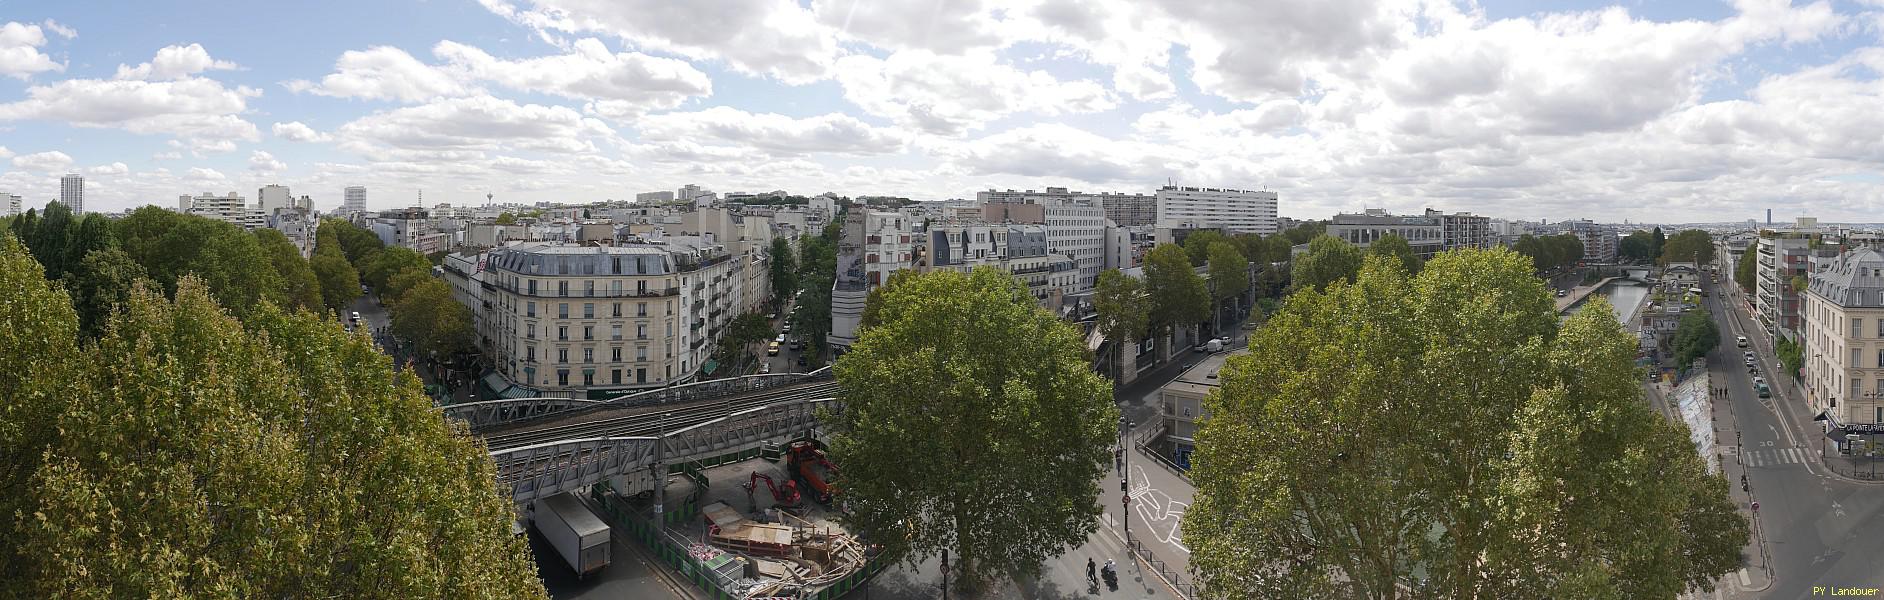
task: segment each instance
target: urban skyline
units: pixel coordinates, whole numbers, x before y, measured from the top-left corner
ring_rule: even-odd
[[[1625,7],[1590,2],[1558,6],[1365,3],[1320,13],[1312,4],[1276,6],[1268,19],[1244,12],[1241,3],[946,3],[919,25],[896,6],[744,0],[733,7],[563,6],[563,0],[407,5],[380,19],[345,18],[385,8],[358,2],[308,8],[245,6],[203,15],[156,3],[93,15],[51,2],[12,3],[0,43],[0,125],[10,129],[0,157],[0,187],[38,206],[67,170],[87,176],[88,209],[112,212],[193,192],[289,185],[331,208],[348,184],[374,188],[372,209],[406,206],[424,189],[430,203],[478,204],[488,192],[505,201],[593,202],[697,182],[728,190],[783,189],[938,200],[995,187],[1065,188],[1146,193],[1162,184],[1273,190],[1285,196],[1281,217],[1313,218],[1375,206],[1406,214],[1427,206],[1514,218],[1573,218],[1604,214],[1640,221],[1681,222],[1723,212],[1809,214],[1831,221],[1861,220],[1884,199],[1874,139],[1884,13],[1873,4],[1754,1]],[[288,53],[263,19],[300,28]]]

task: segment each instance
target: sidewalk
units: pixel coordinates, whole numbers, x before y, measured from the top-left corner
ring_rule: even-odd
[[[1758,492],[1750,487],[1745,467],[1740,460],[1744,450],[1737,418],[1733,406],[1721,384],[1710,381],[1710,404],[1716,432],[1716,454],[1722,474],[1729,483],[1730,497],[1742,513],[1748,515],[1752,534],[1742,552],[1747,566],[1725,577],[1743,591],[1761,592],[1771,588],[1773,581],[1773,570],[1760,514],[1751,508]]]

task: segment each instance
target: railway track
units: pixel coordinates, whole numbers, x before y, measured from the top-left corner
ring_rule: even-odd
[[[485,441],[490,451],[498,451],[564,440],[618,436],[656,435],[664,429],[670,432],[716,419],[736,411],[789,400],[829,398],[837,395],[838,385],[834,380],[779,388],[747,394],[708,399],[673,406],[655,407],[633,414],[555,427],[487,435]],[[664,423],[662,414],[667,415]]]

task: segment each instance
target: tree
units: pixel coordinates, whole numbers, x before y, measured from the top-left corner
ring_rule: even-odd
[[[350,304],[362,295],[359,277],[353,266],[342,257],[331,254],[319,254],[312,259],[311,268],[319,283],[325,311],[330,314],[345,315]]]
[[[1302,223],[1281,233],[1282,237],[1292,245],[1306,244],[1325,233],[1327,223],[1322,221],[1313,221]]]
[[[768,340],[773,336],[774,331],[770,323],[761,313],[745,313],[735,318],[730,324],[721,342],[723,348],[727,349],[728,358],[735,360],[742,359],[746,351],[751,350],[750,345]]]
[[[1209,256],[1210,246],[1226,239],[1218,231],[1205,229],[1191,232],[1183,241],[1183,246],[1193,266],[1205,266]]]
[[[1370,243],[1366,253],[1373,256],[1383,256],[1391,258],[1399,262],[1404,270],[1409,274],[1418,274],[1423,262],[1411,247],[1409,242],[1403,237],[1393,234],[1388,234]]]
[[[899,285],[919,275],[917,271],[910,269],[903,269],[891,273],[884,284],[866,294],[865,306],[860,316],[858,329],[868,328],[880,324],[880,311],[889,288]]]
[[[1093,298],[1098,330],[1109,341],[1114,352],[1111,363],[1117,368],[1122,368],[1124,350],[1143,337],[1149,327],[1150,309],[1150,299],[1141,281],[1125,275],[1117,269],[1108,269],[1101,272],[1096,281]],[[1123,375],[1115,373],[1115,379]]]
[[[385,248],[383,241],[374,232],[358,227],[343,219],[323,219],[317,234],[316,254],[328,252],[341,252],[347,260],[358,268],[367,264],[369,255],[379,252]]]
[[[82,260],[93,252],[118,247],[109,219],[102,214],[90,213],[74,222],[64,250],[63,266],[66,271],[77,269]]]
[[[35,234],[27,239],[33,256],[45,266],[47,280],[59,280],[67,270],[68,246],[75,224],[71,210],[62,202],[48,202],[39,217]]]
[[[1210,300],[1206,282],[1196,274],[1184,249],[1174,244],[1160,244],[1147,253],[1145,264],[1145,287],[1150,293],[1150,321],[1155,334],[1161,336],[1170,335],[1176,330],[1202,321],[1209,316]]]
[[[188,274],[199,277],[218,301],[239,318],[245,318],[265,302],[280,306],[287,302],[286,287],[273,262],[256,237],[239,227],[225,222],[196,215],[188,215],[153,206],[146,206],[115,222],[114,227],[121,248],[144,268],[147,274],[173,296],[179,281]]]
[[[770,280],[774,301],[782,303],[795,292],[798,281],[797,273],[798,267],[791,250],[789,242],[783,237],[774,238],[771,247]]]
[[[1657,257],[1663,256],[1665,249],[1666,236],[1660,227],[1655,227],[1651,235],[1651,246],[1652,256]]]
[[[1231,242],[1219,240],[1210,246],[1208,260],[1209,285],[1213,315],[1221,314],[1220,305],[1225,302],[1241,295],[1250,288],[1249,264]],[[1213,317],[1213,323],[1219,322]]]
[[[284,308],[320,312],[324,303],[320,283],[307,259],[303,258],[299,250],[281,231],[263,228],[255,230],[254,235],[282,281],[287,304]]]
[[[1664,265],[1679,262],[1690,262],[1698,266],[1712,263],[1714,248],[1712,237],[1704,230],[1691,229],[1679,232],[1666,240],[1661,257]]]
[[[978,582],[998,573],[1011,576],[1037,573],[1043,560],[1082,543],[1097,529],[1099,482],[1107,468],[1119,416],[1108,381],[1090,371],[1079,331],[1039,307],[1023,285],[1006,273],[985,266],[967,274],[951,271],[930,272],[889,289],[879,325],[864,330],[854,348],[835,366],[844,406],[819,417],[829,428],[832,459],[844,469],[845,523],[855,531],[915,560],[949,549],[961,581]]]
[[[1794,275],[1789,281],[1789,286],[1795,294],[1804,292],[1807,288],[1809,284],[1807,278],[1801,275]]]
[[[831,328],[831,291],[835,277],[836,263],[835,228],[827,227],[823,236],[803,236],[799,242],[798,279],[804,292],[793,309],[792,318],[797,331],[802,332],[809,353],[815,357],[825,350],[826,338]]]
[[[402,296],[408,291],[419,284],[433,278],[428,270],[414,269],[408,269],[398,273],[391,277],[385,287],[379,290],[379,299],[388,306],[396,305]]]
[[[517,216],[509,212],[503,212],[495,219],[494,224],[497,225],[513,225],[517,224]]]
[[[1337,282],[1352,282],[1360,269],[1364,257],[1363,251],[1338,238],[1324,235],[1309,242],[1308,252],[1292,261],[1292,285],[1297,289],[1325,289],[1329,284]]]
[[[592,218],[592,214],[589,208],[584,208],[582,214],[582,218],[587,219]]]
[[[1369,257],[1354,285],[1299,290],[1251,339],[1251,353],[1230,357],[1205,405],[1192,472],[1197,501],[1183,515],[1187,546],[1207,595],[1219,598],[1316,597],[1667,598],[1737,568],[1748,527],[1727,497],[1724,478],[1708,474],[1685,429],[1646,408],[1633,362],[1636,345],[1600,298],[1559,325],[1552,301],[1526,257],[1502,248],[1441,253],[1411,277],[1386,257]],[[1700,514],[1707,527],[1690,524]]]
[[[1750,244],[1743,252],[1735,268],[1734,279],[1740,286],[1745,293],[1753,293],[1755,289],[1757,260],[1757,245]]]
[[[392,331],[400,338],[414,342],[421,351],[428,352],[442,358],[470,350],[474,338],[469,311],[453,297],[450,285],[438,278],[427,276],[400,295],[397,301],[389,307]]]
[[[526,544],[509,533],[515,509],[491,486],[495,468],[480,442],[431,412],[415,376],[395,372],[373,346],[307,314],[291,315],[269,306],[258,307],[244,325],[225,314],[200,280],[185,276],[170,303],[153,288],[138,287],[101,339],[83,349],[74,345],[77,318],[21,246],[0,239],[0,286],[21,293],[0,306],[0,323],[16,335],[0,336],[0,397],[0,478],[0,510],[24,517],[0,523],[0,597],[395,597],[546,598]]]
[[[109,248],[94,251],[75,265],[75,269],[66,275],[64,282],[79,320],[79,335],[86,340],[95,339],[103,334],[105,325],[118,306],[128,300],[136,282],[145,278],[144,269],[120,249]]]
[[[390,247],[370,255],[366,263],[359,267],[361,281],[376,289],[382,287],[396,274],[408,269],[417,269],[429,272],[433,264],[424,255],[414,250],[402,247]]]
[[[1719,329],[1705,307],[1697,307],[1682,316],[1677,325],[1672,342],[1676,367],[1686,371],[1693,360],[1704,356],[1718,346],[1720,339]]]
[[[1638,230],[1620,240],[1618,247],[1618,255],[1623,258],[1634,261],[1645,262],[1656,259],[1659,255],[1655,250],[1655,242],[1651,233]]]

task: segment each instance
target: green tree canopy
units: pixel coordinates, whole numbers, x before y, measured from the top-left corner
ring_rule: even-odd
[[[386,286],[378,291],[380,300],[388,306],[396,305],[400,298],[408,291],[419,284],[433,278],[428,270],[414,269],[408,269],[398,273],[391,277]]]
[[[879,324],[864,331],[855,347],[835,367],[845,403],[840,411],[820,417],[830,430],[832,459],[844,470],[845,522],[858,532],[914,559],[952,549],[959,576],[977,582],[992,574],[1035,574],[1044,560],[1082,543],[1097,529],[1099,482],[1106,469],[1118,417],[1109,382],[1089,370],[1079,331],[1040,308],[1023,285],[1007,274],[984,266],[968,274],[951,271],[930,272],[888,289]]]
[[[1637,230],[1619,241],[1618,254],[1622,259],[1644,262],[1656,259],[1659,255],[1655,251],[1655,242],[1650,232]]]
[[[1756,281],[1757,254],[1757,245],[1750,244],[1743,252],[1735,267],[1734,279],[1740,286],[1745,293],[1754,293]]]
[[[362,295],[359,277],[352,264],[348,263],[343,257],[332,254],[316,254],[311,263],[311,268],[319,283],[325,311],[330,314],[345,315],[351,303]]]
[[[283,282],[286,308],[320,312],[324,303],[320,283],[307,259],[302,256],[299,249],[280,231],[265,228],[254,230],[254,236]]]
[[[788,241],[783,237],[777,237],[772,240],[770,255],[770,281],[773,297],[781,303],[789,299],[797,289],[798,281],[798,266]]]
[[[1362,250],[1338,238],[1324,235],[1311,240],[1307,253],[1292,260],[1292,285],[1297,289],[1324,289],[1327,285],[1337,282],[1352,282],[1361,268],[1364,254]]]
[[[286,287],[272,260],[255,236],[235,225],[201,216],[181,214],[154,206],[145,206],[114,223],[120,246],[168,293],[174,294],[177,284],[184,276],[193,274],[202,279],[211,294],[226,308],[239,317],[245,317],[266,302],[280,306],[287,302]]]
[[[1525,234],[1514,244],[1512,249],[1532,260],[1534,269],[1538,271],[1543,271],[1555,268],[1573,266],[1582,260],[1584,249],[1581,240],[1573,234],[1563,234],[1541,237]]]
[[[420,350],[433,353],[441,358],[470,350],[475,337],[469,310],[454,298],[449,284],[438,278],[427,276],[399,295],[397,301],[389,306],[392,331],[400,337],[415,342]]]
[[[1204,278],[1196,274],[1185,250],[1174,244],[1160,244],[1147,253],[1145,261],[1145,288],[1149,291],[1151,327],[1159,334],[1170,334],[1173,330],[1201,322],[1209,316],[1210,302],[1209,292]]]
[[[1528,259],[1507,249],[1453,251],[1438,256],[1411,278],[1385,257],[1370,257],[1355,283],[1299,291],[1252,337],[1250,354],[1230,357],[1218,389],[1206,399],[1192,474],[1197,500],[1184,515],[1185,539],[1207,596],[1218,598],[1415,598],[1668,598],[1735,569],[1749,529],[1726,494],[1725,479],[1708,473],[1682,425],[1664,420],[1644,403],[1633,361],[1636,345],[1600,298],[1559,325],[1553,304]]]
[[[118,247],[118,244],[109,219],[100,213],[88,213],[81,219],[75,218],[64,249],[63,265],[66,271],[77,269],[84,258],[93,252]]]
[[[1327,223],[1323,221],[1313,221],[1299,224],[1283,232],[1281,236],[1292,245],[1306,244],[1325,233]]]
[[[93,251],[75,265],[75,269],[67,274],[64,281],[79,319],[79,333],[86,340],[94,339],[102,335],[106,324],[119,306],[128,300],[135,284],[145,278],[145,271],[129,255],[116,247]]]
[[[497,225],[513,225],[517,224],[517,216],[509,212],[503,212],[495,219],[494,224]]]
[[[1679,262],[1691,262],[1699,266],[1712,262],[1714,253],[1714,245],[1710,234],[1705,231],[1697,229],[1689,229],[1677,233],[1668,239],[1663,247],[1662,260],[1664,264]]]
[[[1665,248],[1666,237],[1663,231],[1660,227],[1655,227],[1651,235],[1651,249],[1654,257],[1659,257],[1664,254]]]
[[[1219,322],[1222,303],[1241,295],[1250,288],[1249,263],[1230,241],[1220,240],[1215,242],[1209,247],[1208,266],[1207,271],[1209,275],[1208,284],[1213,305],[1211,321],[1213,325]]]
[[[802,334],[810,354],[816,356],[823,352],[831,326],[831,294],[836,268],[836,254],[835,235],[839,230],[834,222],[824,230],[825,235],[800,237],[797,280],[804,291],[793,308],[792,317],[796,331]]]
[[[514,509],[493,487],[494,467],[480,442],[433,413],[416,377],[395,371],[372,345],[308,314],[288,315],[266,304],[252,311],[246,327],[222,312],[204,284],[188,275],[179,281],[173,304],[153,290],[139,289],[94,346],[74,347],[77,319],[62,293],[42,278],[42,269],[12,240],[0,240],[0,286],[19,292],[0,304],[0,324],[16,335],[0,336],[0,398],[0,488],[0,510],[20,518],[5,519],[0,555],[0,597],[61,598],[163,597],[546,598],[525,543],[510,534]]]
[[[1678,322],[1672,342],[1676,366],[1685,371],[1693,360],[1704,356],[1718,346],[1720,339],[1720,332],[1706,307],[1697,307],[1684,314]]]
[[[1383,256],[1392,258],[1400,263],[1402,268],[1409,274],[1417,274],[1424,263],[1405,238],[1394,234],[1387,234],[1369,244],[1365,254],[1376,256]]]
[[[414,250],[402,247],[389,247],[371,255],[365,265],[359,267],[361,281],[377,289],[382,287],[396,274],[407,269],[418,269],[429,272],[433,264],[424,255]]]
[[[1183,239],[1183,246],[1193,266],[1204,266],[1208,260],[1210,245],[1227,240],[1221,233],[1215,230],[1205,229],[1192,232]]]
[[[1116,367],[1122,364],[1122,353],[1145,335],[1150,323],[1150,299],[1142,282],[1135,278],[1127,276],[1117,269],[1108,269],[1100,272],[1096,282],[1093,298],[1099,332],[1109,341],[1114,352],[1113,363]]]
[[[743,358],[742,353],[750,350],[750,345],[771,339],[775,331],[764,315],[757,313],[744,313],[733,319],[720,341],[723,351],[723,356],[731,361]]]

